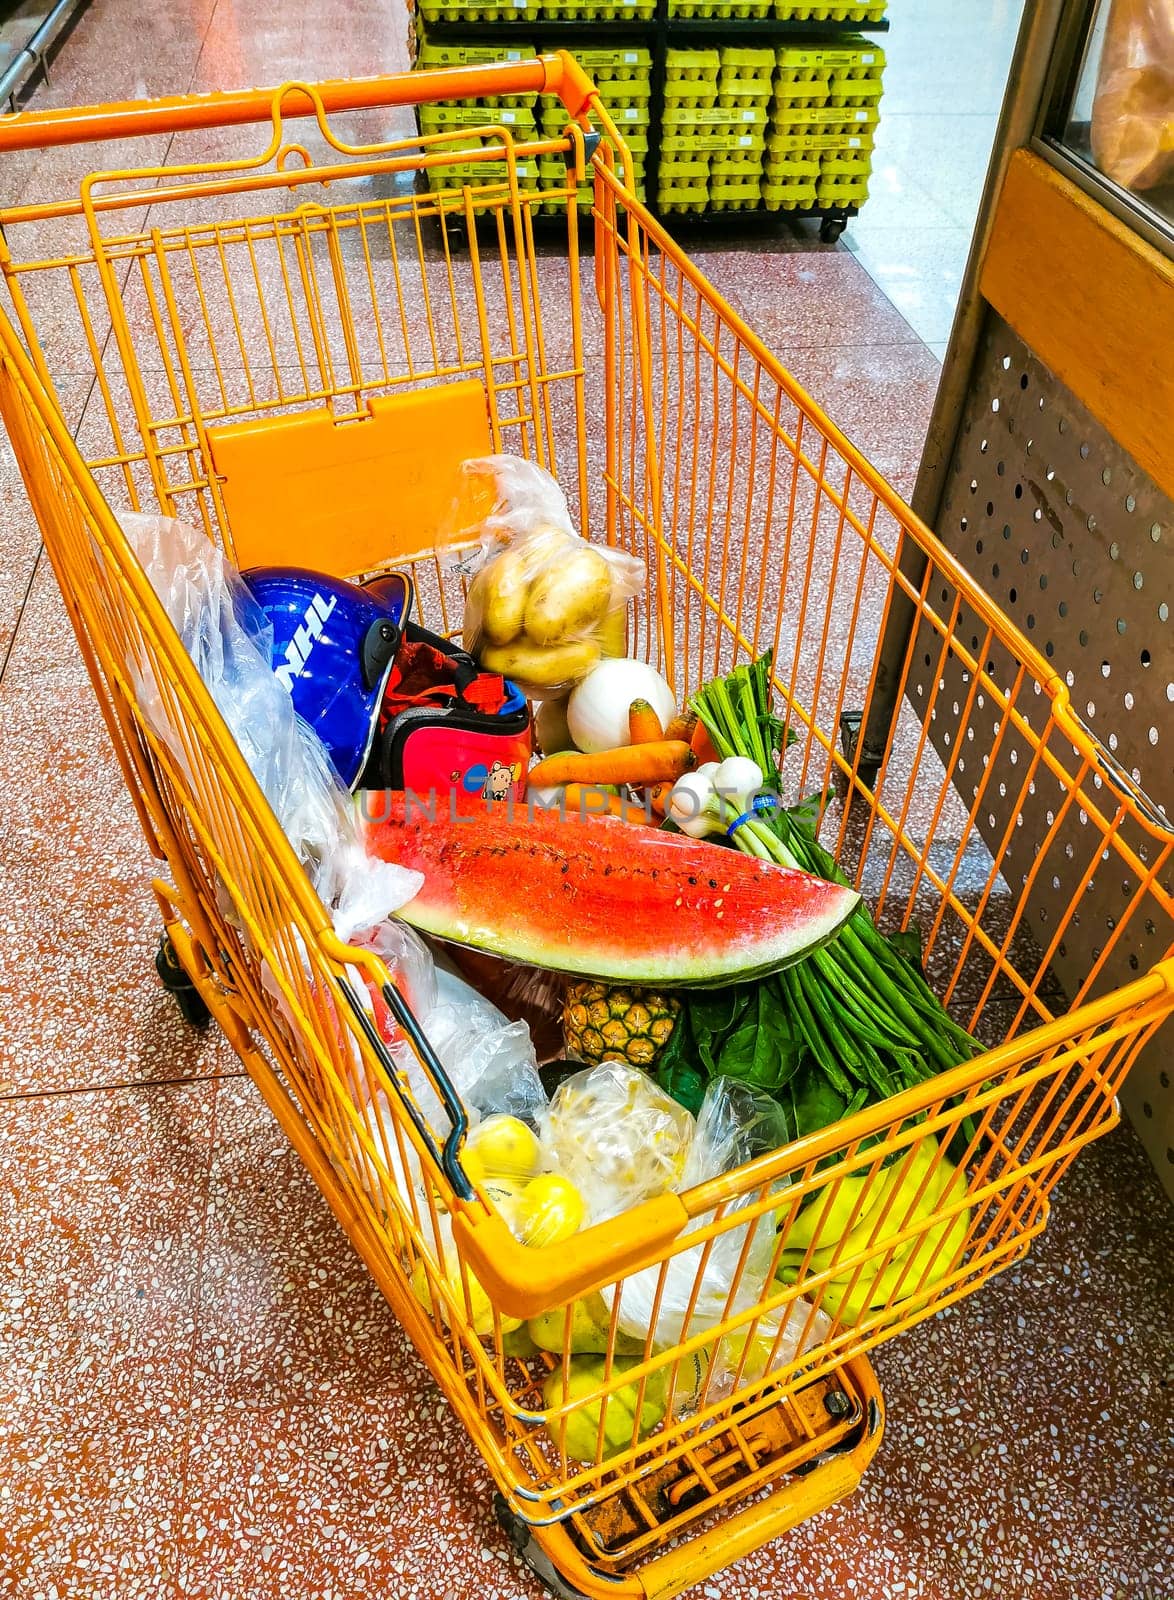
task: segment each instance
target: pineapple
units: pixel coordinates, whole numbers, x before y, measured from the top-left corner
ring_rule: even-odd
[[[652,1067],[671,1036],[681,1004],[677,999],[657,991],[613,986],[602,982],[590,981],[573,983],[568,991],[563,1013],[564,1040],[568,1053],[594,1064],[606,1060],[620,1060],[644,1069]]]

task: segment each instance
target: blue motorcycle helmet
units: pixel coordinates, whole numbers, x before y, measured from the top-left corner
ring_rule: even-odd
[[[272,669],[289,692],[297,712],[321,739],[344,784],[353,791],[363,773],[377,729],[380,706],[412,602],[412,584],[406,576],[396,573],[382,575],[361,586],[303,568],[272,566],[249,569],[240,575],[273,629]]]

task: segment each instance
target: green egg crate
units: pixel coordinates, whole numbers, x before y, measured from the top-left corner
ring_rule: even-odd
[[[711,202],[714,208],[719,210],[734,209],[757,209],[761,202],[761,180],[757,176],[751,179],[715,179],[711,182],[710,191]]]
[[[794,152],[843,152],[872,151],[874,142],[871,132],[846,134],[825,131],[811,132],[798,128],[772,128],[766,134],[765,144],[768,153],[783,154]]]
[[[761,178],[763,167],[763,152],[740,152],[732,155],[726,152],[716,153],[712,157],[710,171],[714,178],[745,180],[752,178],[756,182]]]
[[[624,139],[629,142],[638,137],[646,141],[650,117],[650,107],[648,101],[619,105],[610,105],[605,101],[608,112]],[[548,96],[541,96],[538,102],[538,120],[545,136],[552,137],[563,137],[568,120],[565,108],[559,100]]]
[[[829,105],[840,107],[871,106],[880,100],[882,92],[882,83],[880,78],[855,78],[846,76],[833,79],[829,96]]]
[[[732,135],[756,131],[764,133],[769,121],[766,107],[705,107],[673,106],[665,108],[664,129],[689,129],[724,130]]]
[[[763,181],[778,185],[794,183],[809,184],[817,184],[822,170],[817,158],[785,157],[773,158],[768,156],[763,165],[762,171]]]
[[[669,0],[669,16],[674,17],[716,20],[736,17],[741,20],[766,19],[772,15],[773,0]]]
[[[772,127],[781,132],[788,132],[835,135],[842,139],[857,134],[871,133],[879,120],[879,112],[877,107],[844,108],[827,106],[788,108],[775,107],[772,118]]]
[[[666,82],[664,86],[664,101],[666,114],[679,107],[692,108],[706,108],[714,106],[717,100],[718,91],[716,81],[675,80]]]
[[[661,141],[662,158],[666,155],[685,155],[696,152],[716,152],[740,150],[755,150],[761,153],[763,146],[762,134],[753,132],[730,135],[729,131],[721,130],[687,131],[683,129],[666,128]]]
[[[663,91],[667,115],[679,106],[692,107],[712,107],[716,101],[720,68],[720,56],[717,50],[690,50],[669,48],[665,54],[665,79]]]
[[[514,21],[521,17],[536,17],[540,8],[530,0],[418,0],[418,12],[425,22],[464,21]]]
[[[722,73],[732,73],[738,76],[763,76],[769,81],[775,67],[775,50],[768,46],[725,46],[718,51]]]
[[[831,92],[831,77],[817,68],[804,69],[780,69],[774,80],[772,100],[775,105],[782,108],[826,105]]]
[[[737,108],[759,106],[766,108],[771,101],[771,84],[757,78],[723,77],[718,86],[716,102],[721,107]]]
[[[820,172],[826,177],[868,177],[871,171],[872,159],[872,150],[860,151],[826,152],[820,160]]]
[[[572,21],[633,20],[649,21],[655,16],[656,0],[545,0],[538,11],[541,17],[548,20]]]
[[[707,182],[689,184],[685,183],[658,186],[657,197],[658,207],[667,213],[705,209],[709,201],[709,187]]]
[[[866,201],[868,193],[868,176],[856,177],[821,177],[817,185],[817,199],[819,204],[832,207],[860,206]]]
[[[649,21],[655,16],[656,0],[419,0],[418,11],[425,24],[440,22],[515,22],[523,18],[548,21],[635,20]],[[500,50],[493,59],[502,59]]]
[[[504,109],[513,110],[532,110],[534,95],[521,95],[519,96],[489,96],[476,98],[455,99],[447,103],[464,110],[480,110],[483,114],[487,112],[498,112]]]
[[[651,72],[652,62],[651,52],[647,47],[635,46],[620,48],[582,47],[577,44],[572,48],[575,58],[597,83],[626,81],[635,78],[648,78]],[[555,50],[562,47],[559,41],[544,42],[543,50]]]
[[[711,158],[708,152],[694,152],[686,154],[665,156],[661,159],[659,170],[659,182],[662,187],[683,184],[687,185],[708,180],[711,168]]]
[[[506,162],[489,161],[481,163],[456,163],[440,168],[428,169],[429,187],[434,191],[459,189],[467,185],[480,187],[497,183],[504,184],[508,181],[508,167]],[[517,162],[516,169],[519,182],[523,187],[536,187],[539,182],[537,163],[531,162]]]
[[[515,61],[529,58],[538,53],[536,45],[516,43],[505,49],[495,44],[475,44],[442,40],[433,41],[425,37],[419,44],[416,62],[417,69],[432,69],[452,66],[492,64],[501,61]]]

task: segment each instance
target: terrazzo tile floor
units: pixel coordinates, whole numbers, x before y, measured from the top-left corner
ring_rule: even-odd
[[[32,1600],[205,1597],[209,1600],[530,1600],[543,1592],[508,1549],[493,1520],[486,1472],[265,1107],[219,1035],[188,1031],[154,980],[155,914],[146,859],[5,442],[0,440],[0,819],[0,1596]],[[706,1600],[1021,1600],[1174,1600],[1170,1531],[1171,1209],[1127,1126],[1081,1156],[1057,1192],[1051,1226],[1030,1257],[974,1298],[876,1353],[890,1418],[880,1453],[858,1494],[702,1587]],[[93,0],[57,57],[40,105],[399,68],[405,61],[403,12],[390,0],[317,7],[304,0],[217,0],[146,10],[131,0]],[[852,253],[781,243],[704,253],[703,267],[902,491],[910,491],[937,376],[934,355]],[[70,186],[97,158],[68,150],[6,162],[0,173],[3,202]],[[63,408],[77,426],[91,387],[62,344],[55,364]]]

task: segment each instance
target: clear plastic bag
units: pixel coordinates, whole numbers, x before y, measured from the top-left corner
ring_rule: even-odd
[[[324,905],[332,912],[336,932],[344,941],[380,922],[415,896],[423,882],[420,874],[367,855],[351,800],[315,733],[296,715],[290,697],[271,670],[272,630],[224,553],[199,530],[177,519],[124,512],[118,519],[159,599]],[[180,731],[173,724],[167,700],[149,671],[137,670],[136,690],[141,709],[190,781],[193,777]]]
[[[512,1021],[523,1021],[529,1026],[539,1062],[563,1056],[562,1015],[565,1001],[566,978],[561,974],[504,959],[467,947],[446,946],[445,951],[465,977]]]
[[[782,1370],[803,1354],[816,1348],[832,1329],[832,1320],[823,1310],[817,1310],[803,1297],[799,1297],[748,1322],[743,1328],[718,1341],[711,1363],[706,1398],[707,1404],[725,1398],[738,1386]]]
[[[1108,14],[1093,103],[1090,135],[1094,160],[1105,175],[1127,189],[1143,192],[1174,180],[1174,0],[1114,0]]]
[[[450,541],[464,547],[458,561],[462,573],[471,575],[464,614],[463,642],[486,670],[503,673],[533,699],[549,699],[572,688],[598,662],[607,645],[622,637],[626,602],[645,587],[644,565],[629,553],[588,543],[575,532],[564,495],[552,475],[531,461],[508,455],[497,455],[464,462],[465,487],[454,512]]]
[[[694,1118],[640,1070],[618,1061],[608,1061],[572,1076],[561,1084],[540,1124],[544,1151],[553,1170],[568,1178],[581,1194],[591,1223],[613,1216],[650,1197],[679,1187],[694,1136]]]
[[[513,1022],[460,977],[441,954],[434,962],[435,1003],[425,1012],[417,1011],[417,1018],[462,1102],[476,1118],[504,1112],[534,1125],[547,1104],[528,1027],[522,1022]],[[440,1141],[446,1138],[452,1126],[432,1082],[406,1039],[398,1039],[391,1046],[392,1057],[403,1072],[417,1104]]]
[[[761,1300],[775,1247],[774,1212],[768,1211],[742,1225],[732,1226],[709,1242],[686,1249],[669,1258],[663,1268],[657,1264],[622,1281],[618,1326],[632,1337],[645,1340],[651,1331],[654,1347],[664,1348],[713,1327],[736,1313],[750,1309]],[[768,1096],[737,1080],[719,1077],[710,1083],[697,1118],[696,1132],[677,1187],[683,1189],[706,1182],[787,1141],[787,1124],[781,1108]],[[727,1217],[754,1200],[754,1194],[736,1199],[726,1208]],[[689,1232],[706,1226],[711,1219],[707,1213],[692,1223]],[[615,1290],[605,1291],[610,1308]],[[730,1292],[741,1265],[736,1291]]]
[[[708,1085],[697,1118],[696,1132],[680,1188],[689,1188],[732,1170],[761,1155],[782,1148],[791,1138],[789,1117],[781,1105],[771,1096],[738,1079],[723,1076],[712,1079]]]

